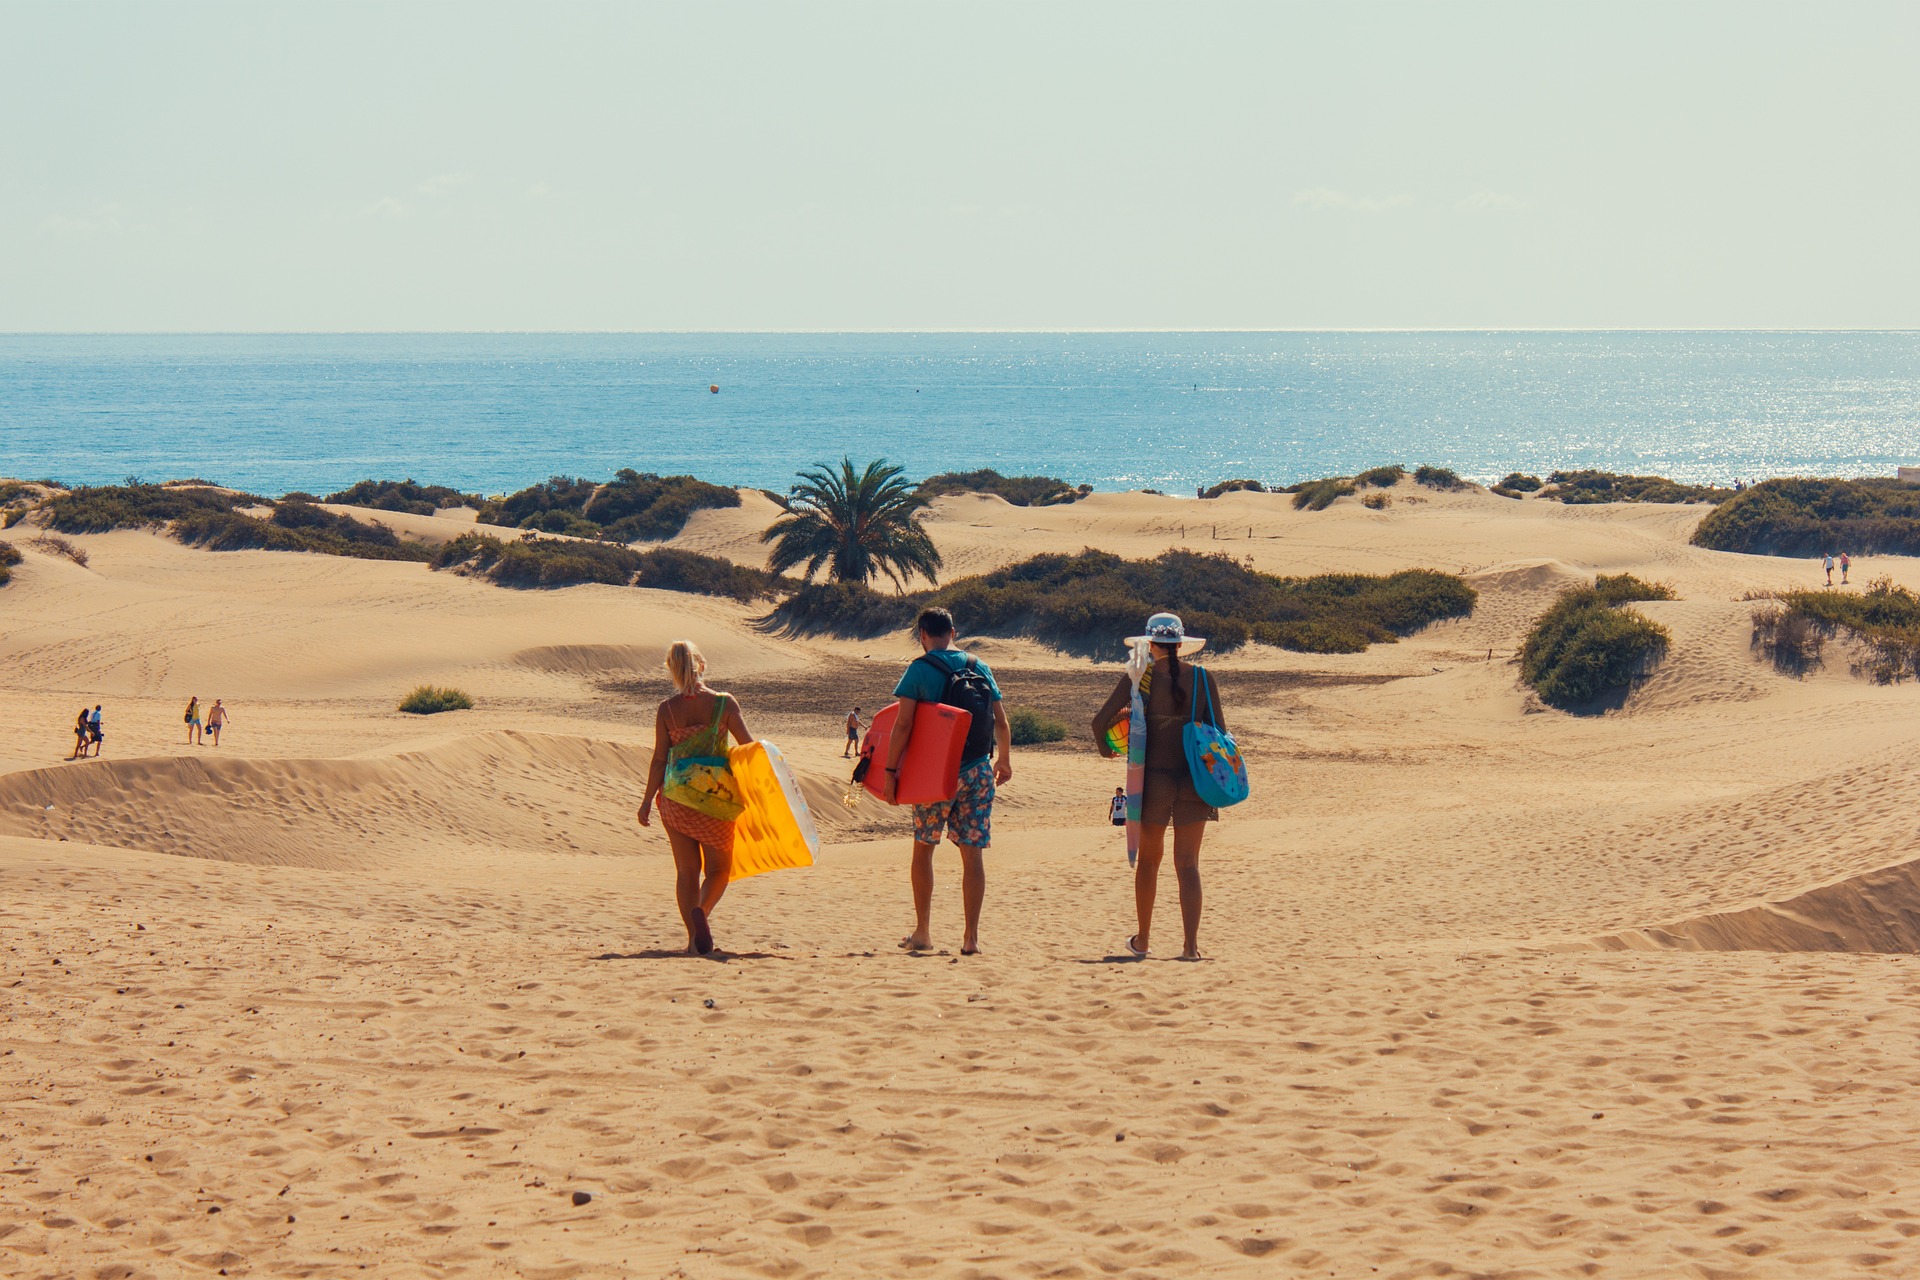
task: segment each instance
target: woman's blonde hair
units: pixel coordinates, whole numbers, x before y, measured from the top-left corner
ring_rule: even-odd
[[[698,648],[691,641],[681,640],[672,643],[666,655],[665,667],[677,690],[682,694],[690,694],[697,689],[706,670],[706,661]]]

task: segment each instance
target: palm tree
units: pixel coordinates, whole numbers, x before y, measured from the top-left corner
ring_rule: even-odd
[[[848,457],[836,469],[823,464],[800,473],[786,500],[788,512],[764,532],[761,541],[773,544],[768,565],[775,574],[804,564],[804,578],[809,581],[825,566],[832,581],[863,585],[882,572],[902,589],[915,573],[933,582],[943,560],[920,523],[928,502],[903,475],[903,469],[878,458],[859,471]]]

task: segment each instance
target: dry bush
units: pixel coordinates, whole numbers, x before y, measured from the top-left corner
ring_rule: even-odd
[[[1782,673],[1799,678],[1822,665],[1825,639],[1804,613],[1774,604],[1755,609],[1751,616],[1753,629],[1751,644]]]
[[[63,537],[53,534],[44,534],[28,539],[28,545],[44,553],[60,555],[85,568],[89,563],[88,553],[82,548]]]

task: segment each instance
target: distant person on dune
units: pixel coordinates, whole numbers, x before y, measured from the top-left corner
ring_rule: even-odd
[[[845,720],[846,744],[842,759],[850,758],[859,745],[860,733],[864,726],[860,708],[855,706]]]
[[[1847,585],[1851,562],[1848,553],[1842,552],[1839,558],[1839,562],[1841,573],[1841,585]]]
[[[664,663],[677,692],[657,707],[653,757],[637,821],[643,827],[651,827],[651,812],[657,798],[675,863],[677,904],[688,933],[688,951],[703,956],[715,951],[709,919],[725,891],[733,863],[734,821],[693,807],[701,798],[687,792],[688,804],[665,795],[671,764],[675,778],[690,786],[703,771],[713,766],[723,772],[728,734],[742,746],[753,741],[733,696],[711,690],[704,681],[706,663],[698,648],[688,641],[673,642]],[[719,766],[699,765],[699,761],[721,761]]]
[[[89,715],[87,733],[92,755],[97,758],[101,752],[104,738],[102,720],[102,707],[97,703]]]
[[[954,647],[955,624],[949,611],[935,606],[920,613],[914,635],[924,652],[911,663],[896,686],[896,719],[888,743],[883,798],[892,803],[912,733],[915,711],[922,701],[965,709],[972,715],[960,762],[958,787],[953,800],[913,805],[913,839],[910,877],[916,916],[914,930],[898,944],[909,952],[931,949],[930,916],[934,877],[933,856],[945,833],[961,853],[964,926],[961,955],[978,954],[978,922],[984,899],[984,850],[990,845],[992,810],[998,787],[1011,780],[1011,730],[998,687],[988,665]]]
[[[201,710],[196,696],[191,696],[184,713],[188,744],[194,744],[201,741],[202,729]]]
[[[83,706],[79,711],[75,724],[76,742],[73,753],[66,759],[73,760],[86,757],[89,738],[90,718],[88,709]]]
[[[1203,902],[1198,860],[1207,822],[1217,820],[1219,812],[1198,795],[1186,756],[1183,735],[1195,702],[1195,668],[1181,663],[1182,656],[1197,653],[1207,641],[1186,634],[1178,616],[1164,612],[1149,618],[1145,636],[1128,638],[1135,657],[1092,722],[1094,738],[1104,758],[1117,755],[1106,731],[1120,720],[1131,718],[1137,673],[1145,740],[1139,786],[1140,839],[1135,876],[1137,932],[1125,941],[1129,954],[1142,958],[1149,954],[1151,925],[1168,826],[1174,831],[1174,858],[1184,933],[1183,960],[1202,959],[1196,940]],[[1207,679],[1207,702],[1211,704],[1212,723],[1224,729],[1216,687]]]
[[[206,715],[205,730],[211,737],[212,745],[218,746],[222,730],[230,715],[220,699],[216,698],[215,702]]]
[[[1824,555],[1824,566],[1826,577],[1826,585],[1829,586],[1833,585],[1833,572],[1835,565],[1835,561],[1833,556],[1830,552]]]

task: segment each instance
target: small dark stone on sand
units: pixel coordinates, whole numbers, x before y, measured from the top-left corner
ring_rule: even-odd
[[[1124,1142],[1125,1138],[1125,1134],[1122,1132],[1115,1134],[1115,1142]]]
[[[587,1204],[591,1201],[592,1197],[590,1193],[583,1191],[574,1191],[571,1196],[571,1201],[574,1206],[583,1206]]]
[[[717,1008],[716,1003],[712,998],[708,998],[703,1001],[704,1007],[711,1009]]]
[[[217,1214],[221,1212],[220,1206],[215,1205],[208,1208],[207,1212],[209,1215],[213,1214]]]

